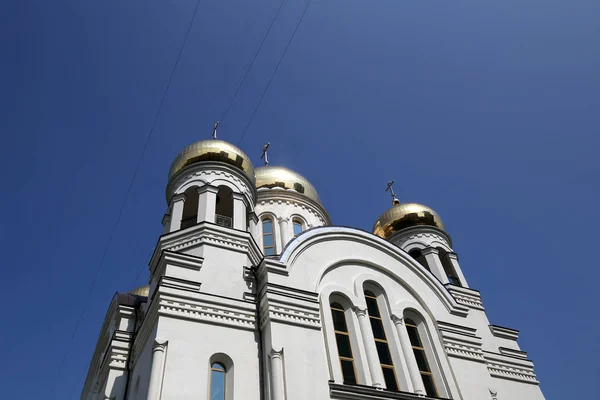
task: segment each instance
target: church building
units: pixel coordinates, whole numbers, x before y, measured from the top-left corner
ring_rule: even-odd
[[[314,186],[303,176],[284,167],[267,165],[255,169],[250,158],[236,146],[215,138],[190,144],[176,157],[169,172],[166,190],[167,209],[162,220],[163,228],[149,263],[149,285],[126,292],[117,292],[108,308],[81,395],[82,400],[393,400],[432,399],[475,400],[544,400],[531,360],[518,344],[519,330],[489,323],[479,290],[470,287],[439,214],[425,205],[397,201],[390,186],[393,204],[375,220],[372,232],[333,224]]]

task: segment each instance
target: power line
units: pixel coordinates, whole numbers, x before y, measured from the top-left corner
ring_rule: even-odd
[[[129,185],[119,211],[117,219],[110,234],[94,278],[90,287],[87,298],[89,298],[93,290],[98,279],[115,234],[122,217],[124,209],[136,179],[143,159],[156,126],[158,118],[161,112],[169,89],[178,65],[198,10],[199,8],[200,0],[197,0],[196,6],[189,24],[187,28],[183,42],[180,48],[168,81],[162,96],[150,130],[147,136],[141,153]],[[60,364],[55,377],[55,385],[51,388],[49,397],[52,397],[53,392],[56,388],[56,384],[71,349],[72,344],[80,325],[86,310],[87,302],[86,302],[78,318],[65,353]]]
[[[290,46],[304,18],[309,7],[313,0],[308,0],[306,5],[299,20],[298,21],[294,30],[282,53],[282,54],[260,98],[251,116],[238,141],[237,144],[239,146],[252,122],[255,115],[262,102],[262,101],[272,82]]]
[[[239,84],[232,99],[226,108],[224,112],[219,121],[224,121],[239,92],[249,73],[249,72],[253,65],[265,42],[267,37],[275,23],[275,22],[287,0],[283,0],[280,5],[271,22],[265,34],[262,39],[261,43],[252,57],[244,74],[242,79]]]

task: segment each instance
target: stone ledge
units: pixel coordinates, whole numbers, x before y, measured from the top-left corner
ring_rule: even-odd
[[[443,399],[445,398],[430,397],[407,392],[395,392],[364,385],[352,385],[338,384],[331,381],[329,383],[331,399],[350,400],[426,400]]]

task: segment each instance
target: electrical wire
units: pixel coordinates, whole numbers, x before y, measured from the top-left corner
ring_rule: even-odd
[[[252,67],[266,40],[266,39],[275,23],[275,22],[287,0],[283,0],[280,5],[271,22],[261,42],[256,51],[253,55],[243,76],[238,86],[232,99],[226,108],[219,121],[222,123],[225,119],[229,111],[241,89],[242,86],[248,76],[249,72]]]
[[[268,90],[292,42],[304,18],[309,7],[313,0],[308,0],[308,1],[302,13],[290,38],[285,47],[271,76],[266,85],[254,110],[237,143],[237,146],[239,146],[253,120],[256,113],[262,102],[264,97]]]
[[[89,289],[87,298],[89,298],[95,286],[98,279],[122,216],[130,194],[136,179],[142,162],[150,141],[155,129],[156,125],[178,65],[194,21],[199,8],[200,0],[198,0],[196,4],[194,12],[187,28],[183,42],[180,48],[168,81],[162,96],[150,130],[147,136],[141,153],[121,206],[115,223],[110,234],[94,278]],[[78,318],[64,355],[56,373],[54,386],[50,389],[49,397],[51,398],[57,386],[58,379],[70,352],[75,337],[84,316],[88,302],[85,302],[82,310]]]

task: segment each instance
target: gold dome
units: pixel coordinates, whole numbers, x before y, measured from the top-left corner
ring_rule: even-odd
[[[134,295],[145,297],[148,297],[149,295],[149,291],[150,287],[149,285],[145,285],[137,288],[130,291],[129,294]]]
[[[255,172],[256,180],[256,188],[272,188],[277,187],[287,189],[292,189],[306,197],[320,204],[321,204],[319,196],[313,185],[305,178],[301,175],[284,167],[276,166],[266,166],[257,168]]]
[[[405,204],[398,204],[393,206],[381,215],[377,221],[373,229],[374,234],[383,238],[388,238],[394,233],[408,227],[417,226],[432,226],[444,230],[444,226],[440,217],[434,210],[427,206],[415,203],[407,203]]]
[[[244,172],[251,182],[254,182],[254,168],[249,157],[241,150],[237,147],[227,142],[220,140],[215,139],[211,140],[203,140],[189,145],[181,152],[177,156],[171,166],[169,173],[169,180],[179,171],[187,166],[198,162],[209,161],[217,161],[224,162],[238,168]]]

